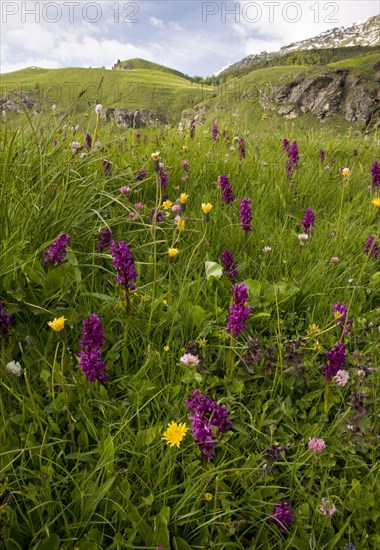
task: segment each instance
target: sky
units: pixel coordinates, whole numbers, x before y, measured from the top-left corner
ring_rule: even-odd
[[[104,67],[110,70],[116,61],[138,57],[171,67],[191,76],[208,76],[249,55],[267,51],[275,51],[289,43],[311,37],[334,27],[346,26],[379,14],[379,0],[309,1],[274,0],[225,2],[197,0],[138,0],[134,1],[116,0],[1,0],[1,72],[6,73],[32,66],[48,68],[81,67]]]

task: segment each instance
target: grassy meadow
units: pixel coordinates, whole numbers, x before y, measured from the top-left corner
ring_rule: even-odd
[[[380,547],[379,413],[380,339],[380,266],[376,242],[380,241],[380,186],[371,175],[371,167],[379,157],[379,135],[341,126],[282,121],[277,115],[259,113],[253,121],[214,111],[216,125],[195,123],[194,135],[168,128],[120,130],[99,120],[93,103],[75,131],[75,110],[66,116],[57,114],[68,106],[57,104],[57,110],[36,117],[25,114],[1,120],[0,255],[0,547],[9,550],[191,549],[242,550],[372,550]],[[220,175],[229,177],[230,200],[223,200]],[[234,261],[226,266],[226,251],[233,253]]]

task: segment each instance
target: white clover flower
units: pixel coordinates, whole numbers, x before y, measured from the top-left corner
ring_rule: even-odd
[[[12,361],[6,364],[6,369],[12,374],[17,377],[19,377],[20,376],[22,372],[22,368],[19,362]]]
[[[98,115],[102,113],[103,108],[101,104],[97,104],[95,108],[96,115],[97,113]]]
[[[262,248],[263,252],[268,253],[272,252],[272,248],[269,246],[264,246],[263,250]]]

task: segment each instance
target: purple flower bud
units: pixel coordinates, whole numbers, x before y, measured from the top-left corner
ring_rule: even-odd
[[[58,265],[63,261],[66,255],[67,251],[67,247],[70,243],[70,234],[61,233],[45,252],[44,261],[45,265],[51,264]]]
[[[245,231],[252,231],[252,227],[251,223],[253,216],[251,206],[252,202],[252,198],[243,198],[240,203],[240,214],[241,226],[244,232]]]
[[[135,282],[137,278],[137,274],[133,255],[129,248],[128,244],[122,241],[117,241],[111,240],[110,251],[112,258],[113,264],[118,273],[117,281],[123,286],[131,290],[135,290]]]
[[[101,350],[104,345],[103,327],[99,317],[95,314],[91,314],[88,318],[84,319],[82,323],[82,333],[83,337],[80,341],[81,350],[78,353],[80,360],[79,364],[88,380],[91,382],[98,380],[103,383],[107,382],[108,378],[106,371],[106,364],[100,360],[100,356]]]

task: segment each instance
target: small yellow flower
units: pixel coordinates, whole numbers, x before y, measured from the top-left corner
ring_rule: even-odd
[[[322,345],[318,342],[320,341],[316,341],[313,346],[313,350],[318,351],[322,349]]]
[[[169,446],[175,446],[179,447],[188,430],[187,424],[178,424],[175,422],[171,422],[161,438],[166,441]]]
[[[151,153],[151,157],[153,161],[157,161],[160,160],[160,152],[158,151],[156,152]]]
[[[180,251],[176,248],[169,248],[168,250],[168,254],[170,258],[174,258],[179,252]]]
[[[58,332],[62,331],[64,328],[65,320],[67,320],[63,317],[59,317],[61,318],[56,318],[52,321],[50,321],[47,323],[51,329],[52,328],[54,331]]]
[[[170,349],[171,348],[167,345],[165,345],[163,349],[164,349],[165,352],[168,352]]]
[[[211,501],[213,499],[213,495],[210,493],[205,493],[204,495],[204,499],[207,501]]]
[[[206,203],[202,203],[202,210],[204,214],[209,214],[211,210],[213,207],[210,203],[204,204]]]
[[[338,311],[334,311],[333,315],[335,320],[339,319],[343,317],[343,313],[342,313]]]
[[[266,120],[268,118],[267,115],[268,114],[263,114],[262,116],[262,120]]]
[[[376,197],[371,201],[374,206],[378,208],[380,208],[380,197]]]
[[[207,339],[205,338],[201,338],[197,340],[198,345],[202,348],[205,348],[207,345]]]
[[[162,299],[162,303],[163,305],[167,305],[168,302],[167,299]]]
[[[140,302],[145,303],[145,302],[149,302],[150,300],[150,296],[145,294],[140,296]]]
[[[320,333],[320,327],[316,324],[314,323],[309,326],[309,334],[312,336],[316,335],[319,331]]]
[[[190,148],[186,145],[182,145],[181,148],[183,152],[187,152],[189,149]]]
[[[164,209],[165,210],[169,210],[173,205],[172,201],[168,200],[165,200],[162,204],[162,205]]]
[[[186,204],[188,199],[189,195],[185,193],[181,193],[180,197],[180,201],[182,204]]]
[[[179,218],[176,222],[176,226],[179,231],[183,231],[185,228],[185,220],[183,218]]]
[[[341,172],[343,177],[347,178],[348,177],[350,176],[350,169],[346,167],[344,167]]]

